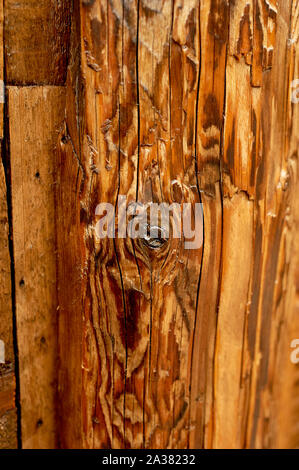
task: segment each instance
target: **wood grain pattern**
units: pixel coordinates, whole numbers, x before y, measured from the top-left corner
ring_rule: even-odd
[[[5,20],[4,24],[5,44],[5,57],[6,75],[5,80],[8,85],[63,85],[65,81],[68,56],[68,51],[70,24],[71,1],[67,0],[60,1],[52,0],[5,0]]]
[[[9,237],[8,190],[7,186],[8,172],[5,173],[4,165],[7,165],[5,153],[5,144],[3,140],[4,134],[4,90],[2,87],[4,70],[3,63],[3,3],[1,0],[0,5],[0,85],[1,89],[0,110],[0,145],[1,149],[0,172],[0,286],[0,339],[4,348],[4,358],[0,358],[5,362],[0,362],[0,449],[11,448],[17,448],[17,415],[15,403],[15,391],[16,387],[15,372],[15,359],[13,339],[13,317],[12,298],[11,275],[11,260],[9,246]]]
[[[4,135],[4,108],[5,97],[4,74],[4,7],[3,0],[1,0],[0,5],[0,138],[3,139]]]
[[[15,448],[17,445],[17,439],[15,397],[15,376],[14,365],[15,361],[13,343],[13,319],[11,289],[10,252],[9,251],[9,231],[7,202],[6,183],[3,165],[1,159],[0,166],[0,262],[0,278],[1,282],[0,299],[0,340],[3,341],[5,350],[5,363],[0,363],[0,449],[5,448]]]
[[[198,73],[198,28],[188,39],[189,49],[183,52],[176,42],[185,42],[186,11],[172,24],[171,3],[159,6],[159,21],[147,24],[152,5],[145,4],[130,6],[116,2],[112,5],[102,2],[93,6],[82,4],[82,67],[85,84],[84,91],[85,108],[80,140],[68,134],[64,139],[60,188],[65,193],[78,172],[76,189],[80,187],[80,201],[74,221],[81,217],[81,239],[74,265],[67,268],[82,278],[82,299],[79,304],[83,306],[82,395],[83,409],[81,443],[68,439],[69,430],[63,427],[63,443],[69,446],[104,447],[187,446],[190,404],[189,388],[197,291],[201,262],[201,248],[191,254],[178,239],[171,239],[156,252],[140,240],[122,239],[98,241],[93,235],[95,206],[100,202],[116,203],[118,194],[127,196],[128,201],[155,202],[199,202],[194,159]],[[59,302],[61,315],[72,315],[64,286]],[[145,69],[150,60],[152,69],[150,76]],[[195,4],[191,17],[198,15],[199,11]],[[156,44],[157,32],[165,34]],[[61,396],[61,403],[69,390],[65,388]],[[151,109],[147,120],[140,118]],[[172,74],[181,76],[172,82]],[[176,35],[176,40],[171,39],[172,29]],[[187,284],[190,293],[184,297]],[[82,374],[78,364],[76,374]],[[61,220],[66,211],[62,208]],[[71,162],[74,170],[69,169]]]
[[[217,0],[174,2],[160,1],[82,2],[80,12],[81,28],[76,37],[81,39],[81,80],[78,85],[79,68],[69,74],[67,120],[59,162],[61,168],[60,199],[73,200],[69,223],[77,235],[75,249],[66,245],[63,230],[60,236],[61,295],[60,302],[62,327],[59,342],[63,355],[65,335],[75,309],[79,327],[72,326],[78,345],[76,360],[81,360],[82,372],[74,363],[68,375],[66,361],[61,356],[63,375],[61,403],[69,393],[82,403],[81,416],[76,409],[76,437],[62,406],[62,446],[106,447],[273,447],[280,441],[277,421],[282,398],[274,374],[277,366],[276,355],[288,362],[287,328],[282,335],[281,326],[291,294],[281,289],[281,282],[293,284],[287,266],[286,242],[291,248],[296,231],[288,226],[289,213],[295,215],[296,167],[298,119],[291,117],[289,88],[294,71],[286,67],[296,56],[296,3],[257,0],[234,2]],[[202,201],[204,209],[204,250],[189,254],[171,241],[158,253],[130,240],[98,241],[94,235],[96,205],[103,201],[115,204],[118,194],[125,194],[129,201]],[[64,265],[66,252],[73,285],[78,285],[73,309],[68,302],[67,272]],[[289,27],[293,8],[292,55],[289,48]],[[70,392],[72,378],[83,391]],[[66,211],[65,204],[61,209],[61,221]]]
[[[272,360],[272,377],[274,404],[272,411],[271,422],[276,430],[273,446],[280,448],[298,448],[299,443],[298,438],[298,365],[289,361],[292,350],[291,345],[292,341],[299,338],[298,293],[298,261],[299,257],[298,244],[298,225],[299,221],[298,204],[298,140],[299,110],[297,103],[292,102],[292,97],[294,93],[293,81],[299,76],[298,49],[299,29],[299,2],[292,2],[291,19],[289,26],[286,61],[287,62],[286,79],[291,86],[287,88],[286,93],[288,97],[286,109],[286,119],[285,154],[284,167],[286,171],[286,180],[282,177],[285,198],[286,210],[285,224],[283,228],[284,244],[279,266],[281,274],[280,290],[278,290],[277,303],[277,338],[276,347],[271,347],[278,352]],[[283,403],[288,405],[282,407]]]
[[[228,3],[221,1],[215,2],[211,1],[201,5],[199,18],[200,24],[200,73],[198,85],[197,136],[197,174],[204,214],[204,234],[203,265],[199,284],[197,313],[198,320],[195,326],[193,360],[194,365],[191,389],[192,396],[191,415],[192,422],[190,432],[189,447],[193,448],[210,447],[213,430],[213,359],[215,352],[215,346],[217,315],[219,300],[219,290],[222,250],[223,222],[222,210],[221,163],[224,100],[225,96],[225,73],[229,24],[228,10]]]
[[[298,366],[290,361],[292,339],[299,338],[298,306],[299,220],[298,188],[299,104],[292,100],[299,75],[299,0],[84,0],[78,2],[47,0],[4,0],[5,79],[9,85],[6,121],[10,136],[0,131],[10,157],[12,204],[17,333],[20,366],[22,447],[101,448],[286,448],[299,447]],[[203,203],[203,223],[199,230],[204,244],[195,250],[187,250],[182,239],[157,237],[149,240],[118,236],[122,228],[116,223],[116,239],[98,239],[95,228],[99,218],[95,209],[100,202],[112,203],[119,215],[118,198],[122,194],[132,203]],[[7,244],[7,200],[5,180],[2,170],[0,206],[2,232],[0,238],[0,269],[5,283],[0,293],[1,334],[7,338],[11,373],[0,375],[0,448],[16,444],[9,251]],[[0,81],[4,75],[0,48]]]
[[[65,98],[64,89],[60,87],[8,87],[8,97],[12,192],[13,230],[16,292],[16,311],[18,339],[20,381],[20,393],[22,428],[22,448],[50,448],[55,445],[56,433],[55,401],[57,377],[57,307],[56,284],[55,221],[54,193],[55,183],[55,155],[54,151],[58,133],[64,117]]]
[[[288,256],[292,256],[289,248],[296,233],[289,224],[289,213],[296,217],[294,197],[297,178],[296,149],[289,153],[289,144],[295,138],[290,134],[286,137],[286,129],[288,125],[288,110],[291,106],[288,88],[290,80],[286,66],[288,51],[290,2],[278,2],[276,48],[271,69],[264,74],[258,88],[256,83],[251,83],[248,63],[232,56],[228,58],[227,67],[226,112],[224,135],[224,158],[223,193],[231,202],[246,198],[248,207],[234,224],[239,231],[241,242],[238,247],[239,258],[243,248],[250,257],[240,268],[228,258],[233,271],[230,277],[223,263],[223,282],[233,283],[238,275],[238,287],[244,289],[236,297],[244,313],[243,322],[239,326],[236,349],[232,348],[234,325],[231,315],[238,310],[226,308],[221,312],[222,297],[227,302],[227,295],[221,288],[216,361],[215,390],[215,427],[214,446],[219,447],[275,447],[279,433],[276,422],[277,408],[283,407],[282,402],[277,402],[273,390],[278,371],[277,362],[281,344],[285,344],[284,361],[289,362],[287,342],[289,338],[281,334],[281,326],[288,315],[285,302],[286,296],[285,286],[289,283]],[[235,396],[234,415],[227,405],[232,395]],[[235,436],[223,431],[227,426],[235,430]],[[298,129],[298,121],[295,117],[291,124]],[[228,222],[224,203],[224,226]],[[223,378],[224,361],[228,361]],[[298,150],[298,139],[293,146]],[[240,272],[244,281],[240,285]],[[246,238],[241,235],[248,229]],[[234,84],[239,84],[237,93]],[[290,436],[292,429],[285,432]]]

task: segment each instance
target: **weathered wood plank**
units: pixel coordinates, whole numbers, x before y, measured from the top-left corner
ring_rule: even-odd
[[[199,19],[199,5],[197,1],[181,2],[180,6],[175,3],[158,1],[154,3],[145,1],[139,5],[138,54],[139,116],[140,126],[139,147],[138,199],[143,202],[189,203],[193,205],[201,202],[196,174],[196,135],[198,104],[197,98],[200,61]],[[202,246],[189,250],[184,247],[185,238],[181,240],[171,238],[159,254],[137,247],[136,253],[143,286],[150,273],[150,323],[151,327],[149,368],[146,372],[146,384],[144,404],[148,421],[145,428],[145,447],[187,448],[189,438],[191,403],[190,390],[193,374],[193,353],[198,287],[201,268]],[[197,230],[203,230],[202,224]],[[143,317],[143,308],[140,313]]]
[[[9,231],[6,183],[3,166],[1,159],[0,166],[0,279],[1,283],[0,296],[0,340],[2,344],[1,352],[4,352],[4,357],[0,356],[0,448],[15,448],[17,445],[17,424],[15,402],[15,376],[14,365],[15,361],[13,343],[13,319],[11,289],[11,276],[9,246]]]
[[[293,341],[299,339],[299,312],[298,308],[299,248],[298,228],[299,224],[298,186],[299,182],[298,152],[299,144],[299,109],[297,101],[298,93],[299,61],[299,2],[292,2],[292,10],[287,46],[286,88],[285,93],[287,98],[286,111],[285,157],[282,176],[278,186],[284,188],[285,220],[283,231],[283,244],[279,266],[280,273],[276,298],[276,332],[275,343],[272,347],[272,365],[273,403],[269,424],[275,429],[274,438],[270,445],[276,448],[299,448],[298,420],[299,414],[298,391],[299,380],[298,373],[298,363],[293,362]],[[295,355],[298,360],[298,354]]]
[[[20,394],[22,426],[22,444],[24,448],[46,448],[55,446],[56,431],[55,406],[57,380],[57,298],[56,294],[55,213],[54,203],[55,173],[55,147],[58,133],[64,118],[65,92],[63,87],[8,87],[8,100],[12,196],[14,260],[16,291],[16,312],[18,339],[20,382]]]
[[[298,104],[291,103],[291,82],[298,78],[298,2],[267,0],[218,0],[190,1],[134,0],[88,1],[74,2],[71,45],[66,91],[58,87],[9,87],[8,117],[10,133],[16,300],[20,373],[23,447],[147,447],[298,447],[298,402],[294,400],[298,387],[296,366],[289,361],[291,340],[299,336],[297,318],[298,200]],[[40,3],[6,0],[5,33],[6,80],[11,84],[64,84],[67,64],[70,18],[69,2],[44,1]],[[126,195],[127,202],[158,203],[204,203],[204,247],[188,251],[181,240],[149,240],[122,238],[99,240],[95,232],[97,203],[108,202],[116,206],[118,195]],[[10,373],[0,376],[0,447],[16,445],[12,335],[12,322],[5,180],[1,166],[1,209],[0,264],[5,286],[0,293],[1,335],[5,337]],[[58,250],[58,283],[56,287],[55,244]],[[58,311],[60,336],[56,340]]]
[[[9,249],[9,236],[8,203],[7,182],[3,164],[4,158],[4,91],[3,74],[4,70],[3,65],[3,1],[1,0],[0,5],[0,148],[1,157],[0,164],[0,287],[0,348],[1,352],[0,357],[0,448],[17,448],[17,415],[15,401],[15,391],[16,387],[15,372],[15,358],[13,340],[13,318],[12,299],[11,276],[11,261]]]
[[[81,240],[84,236],[84,212],[80,205],[80,201],[85,174],[81,163],[80,138],[80,126],[81,122],[79,112],[82,113],[82,101],[80,67],[80,25],[79,2],[74,4],[74,12],[72,20],[70,56],[66,90],[66,122],[57,142],[57,153],[56,157],[57,179],[56,205],[57,209],[57,267],[59,313],[58,324],[59,379],[58,384],[58,432],[59,446],[63,448],[82,448],[82,410],[80,405],[82,394],[82,357],[83,337],[82,292],[84,292],[84,277],[81,266],[84,255],[84,246]]]
[[[5,61],[6,75],[5,80],[7,85],[63,85],[65,81],[68,58],[71,6],[71,0],[58,1],[54,0],[5,0],[4,30],[5,38]]]
[[[271,40],[275,45],[274,54],[267,66],[253,59],[250,78],[250,60],[243,61],[236,53],[228,58],[223,163],[224,227],[229,220],[225,209],[227,197],[231,201],[246,197],[249,209],[236,220],[241,240],[236,247],[240,257],[244,249],[252,257],[239,269],[237,260],[233,263],[233,254],[226,256],[223,251],[223,283],[228,282],[228,273],[225,269],[227,257],[232,269],[231,286],[238,277],[238,286],[234,286],[234,298],[223,311],[221,307],[227,300],[229,292],[220,291],[220,307],[217,328],[215,393],[215,411],[214,446],[219,447],[275,447],[279,441],[280,430],[277,424],[278,408],[284,408],[279,392],[279,361],[285,361],[285,368],[289,369],[288,329],[280,327],[289,316],[285,301],[289,296],[283,286],[293,282],[289,276],[290,250],[295,229],[290,227],[289,216],[296,217],[296,204],[293,199],[296,189],[298,139],[293,138],[287,126],[294,126],[298,136],[298,118],[288,124],[290,75],[286,66],[291,2],[277,2],[278,14],[274,13],[276,6],[268,4],[273,23]],[[246,53],[244,35],[235,41],[234,19],[238,18],[237,10],[241,7],[239,3],[230,9],[232,25],[230,39],[234,44],[242,42]],[[240,323],[237,350],[232,347],[232,329],[236,312]],[[261,1],[253,4],[256,24],[262,23],[257,14]],[[290,153],[288,147],[291,141],[296,149]],[[234,430],[234,435],[225,431],[227,425]],[[255,43],[254,34],[260,35],[261,30],[253,30],[253,43]],[[233,308],[234,302],[239,302],[240,310]],[[248,225],[248,237],[242,235]],[[230,401],[235,403],[231,409],[228,405]],[[249,17],[251,7],[247,4]],[[238,372],[234,381],[230,379]],[[224,239],[223,250],[226,244]]]
[[[5,0],[1,0],[0,5],[0,61],[0,138],[3,139],[4,135],[4,108],[5,97],[4,74],[4,14],[3,1]]]
[[[76,286],[81,284],[83,329],[83,346],[81,362],[77,364],[77,371],[71,368],[76,378],[82,372],[82,435],[79,442],[70,440],[71,429],[61,433],[65,445],[91,447],[187,447],[190,413],[190,389],[194,324],[195,320],[197,291],[201,262],[201,247],[193,251],[185,249],[182,241],[170,237],[157,251],[141,240],[122,239],[98,241],[94,234],[96,204],[103,202],[116,203],[117,195],[126,195],[127,201],[176,203],[199,202],[195,165],[197,94],[199,66],[199,27],[189,36],[188,22],[195,22],[200,12],[196,1],[189,16],[187,3],[173,22],[171,3],[156,2],[155,6],[147,2],[128,4],[99,2],[95,4],[82,3],[82,67],[84,79],[84,121],[81,140],[68,134],[62,147],[60,193],[76,199],[72,182],[78,173],[77,188],[81,187],[80,196],[69,221],[80,236],[69,270],[77,274]],[[65,242],[60,253],[60,321],[72,313],[65,292],[64,258]],[[60,403],[68,392],[65,376],[69,372],[64,364]],[[67,121],[67,129],[76,127]],[[79,210],[82,216],[79,230]],[[186,51],[181,47],[187,41]]]
[[[225,1],[207,1],[200,4],[200,75],[198,85],[197,146],[197,176],[203,205],[204,217],[204,232],[203,263],[199,287],[198,300],[197,321],[194,338],[193,364],[191,388],[191,397],[190,434],[189,447],[193,448],[210,447],[212,443],[213,424],[213,359],[215,352],[216,327],[219,298],[220,281],[223,222],[222,216],[221,169],[221,159],[223,124],[223,114],[225,94],[225,76],[229,23],[228,6]]]
[[[288,360],[289,335],[297,328],[293,313],[295,264],[291,257],[296,231],[290,220],[297,220],[296,190],[297,186],[298,113],[290,103],[290,85],[298,72],[298,16],[296,2],[259,0],[232,2],[217,0],[169,2],[143,0],[99,2],[83,1],[76,11],[67,88],[66,122],[58,143],[58,271],[60,318],[59,352],[60,356],[60,440],[62,447],[275,447],[281,442],[295,442],[293,437],[282,439],[278,426],[292,411],[279,411],[285,398],[295,391],[293,368],[289,367],[284,375],[292,391],[282,394],[278,367]],[[152,250],[150,243],[130,239],[100,240],[95,236],[95,208],[101,201],[116,205],[118,195],[126,195],[128,202],[204,202],[204,247],[191,253],[173,238],[156,250]],[[81,42],[81,72],[77,51]],[[77,404],[73,415],[70,407]]]

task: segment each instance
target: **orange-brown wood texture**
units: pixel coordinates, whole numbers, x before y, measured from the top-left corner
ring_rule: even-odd
[[[54,196],[55,178],[55,149],[58,132],[62,124],[64,113],[64,91],[62,87],[8,87],[8,110],[10,118],[9,132],[10,140],[13,239],[15,271],[16,311],[17,328],[20,333],[18,337],[19,366],[20,370],[20,402],[22,417],[22,440],[24,448],[51,448],[55,446],[56,426],[55,404],[57,384],[56,376],[57,364],[57,301],[56,297],[55,212]]]
[[[13,334],[12,295],[11,272],[11,262],[9,237],[10,237],[8,197],[9,190],[7,182],[7,176],[5,169],[7,162],[5,157],[4,128],[4,122],[3,118],[4,110],[3,90],[2,86],[4,69],[3,68],[3,3],[1,0],[0,5],[0,88],[0,141],[1,151],[0,174],[0,277],[1,281],[0,294],[0,348],[1,352],[0,359],[0,449],[5,448],[17,448],[17,413],[15,399],[16,382],[15,377],[15,352]]]
[[[24,448],[299,448],[298,364],[291,361],[292,341],[299,338],[299,263],[298,145],[299,135],[299,0],[139,0],[23,1],[4,0],[4,69],[0,67],[7,86],[4,116],[3,170],[1,175],[1,232],[0,249],[1,289],[0,296],[1,334],[9,346],[10,384],[0,371],[0,447],[15,447],[18,438]],[[119,211],[118,196],[126,196],[127,202],[182,204],[202,204],[203,216],[198,230],[203,243],[195,249],[187,249],[184,238],[174,238],[174,218],[169,238],[118,237],[122,227],[116,225],[116,238],[98,238],[96,205],[108,202]],[[14,403],[16,353],[17,399]],[[20,425],[16,432],[16,406]]]
[[[23,448],[54,448],[57,444],[56,405],[57,385],[57,307],[55,192],[56,164],[55,151],[58,134],[63,123],[65,110],[65,80],[67,68],[71,7],[69,1],[18,2],[5,0],[1,15],[0,86],[1,136],[4,140],[2,157],[6,175],[1,166],[1,292],[1,318],[0,339],[5,342],[6,375],[0,377],[1,414],[0,447],[15,447],[18,441]],[[18,361],[17,389],[15,392],[14,366],[16,354]],[[5,124],[3,125],[4,91],[3,80],[6,86]],[[10,254],[8,250],[8,218],[11,226]],[[13,351],[12,328],[14,320],[15,346]],[[12,264],[13,287],[11,291],[10,269]],[[18,431],[16,424],[16,404],[18,409]]]
[[[4,349],[4,357],[1,357],[0,366],[0,448],[15,448],[17,445],[17,419],[15,401],[15,380],[14,365],[15,361],[13,343],[13,328],[11,278],[9,243],[9,231],[6,182],[3,166],[1,162],[0,171],[0,181],[1,185],[0,198],[0,262],[1,281],[0,302],[0,315],[1,319],[0,326],[0,339]]]
[[[60,1],[54,0],[4,0],[5,9],[4,14],[5,59],[6,83],[10,85],[63,85],[65,81],[66,69],[68,58],[68,51],[70,24],[71,0]]]

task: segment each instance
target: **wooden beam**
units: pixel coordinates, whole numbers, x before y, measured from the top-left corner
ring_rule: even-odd
[[[291,0],[172,0],[84,0],[76,2],[4,0],[5,79],[8,85],[7,125],[10,135],[3,135],[3,105],[0,98],[0,139],[6,138],[5,171],[0,165],[0,216],[0,270],[3,287],[0,291],[0,341],[3,336],[8,361],[0,370],[0,447],[16,446],[15,384],[12,321],[15,307],[19,364],[22,447],[103,448],[268,448],[298,447],[298,366],[291,362],[291,342],[299,336],[298,309],[298,191],[299,105],[294,98],[294,83],[299,77],[299,4]],[[119,196],[126,196],[126,204],[191,204],[194,224],[195,204],[203,204],[203,218],[197,231],[202,244],[188,250],[185,238],[174,238],[175,217],[171,217],[170,237],[163,236],[163,226],[156,236],[131,238],[117,222],[114,238],[99,238],[97,230],[99,219],[97,204],[109,202],[120,216]],[[10,180],[11,169],[12,223],[14,254],[15,306],[12,305],[6,180]],[[4,75],[0,45],[0,86]],[[0,37],[3,24],[0,5]]]
[[[0,283],[1,287],[0,292],[0,347],[1,351],[0,358],[0,448],[17,448],[17,415],[15,401],[15,391],[16,387],[15,372],[15,356],[13,340],[13,317],[12,298],[11,275],[11,261],[9,245],[9,224],[7,178],[5,174],[4,161],[7,166],[7,160],[4,154],[4,90],[3,45],[3,0],[0,3],[0,145],[1,149],[0,172]]]
[[[67,0],[60,2],[53,0],[5,0],[4,21],[6,85],[63,85],[65,81],[68,58],[68,48],[70,27],[71,1]]]
[[[0,340],[2,344],[1,352],[4,352],[4,357],[0,356],[0,449],[5,448],[15,448],[17,445],[17,420],[15,402],[15,373],[14,366],[15,362],[13,342],[13,322],[11,280],[10,260],[9,245],[9,231],[7,201],[6,183],[2,161],[0,164],[0,260],[0,278],[1,282],[0,299],[0,315],[1,319],[0,326]]]
[[[59,339],[61,367],[60,397],[61,445],[67,447],[273,447],[278,443],[277,409],[271,400],[276,370],[276,354],[288,340],[286,329],[282,339],[280,325],[287,316],[288,294],[280,287],[290,281],[286,245],[291,246],[295,231],[289,227],[289,213],[296,217],[295,193],[297,172],[298,120],[289,117],[293,110],[288,91],[295,73],[284,66],[296,57],[298,27],[294,10],[291,56],[289,37],[291,2],[257,0],[229,3],[223,0],[198,2],[137,1],[133,2],[83,2],[76,14],[81,27],[71,50],[81,40],[81,69],[72,67],[67,81],[67,117],[58,153],[59,185],[58,273],[61,332]],[[99,241],[95,235],[95,208],[101,202],[116,204],[118,195],[126,195],[128,201],[151,202],[203,201],[204,219],[204,248],[189,253],[171,239],[158,250],[130,238]],[[73,426],[69,419],[69,393],[78,405]],[[65,356],[69,346],[74,353],[70,368]],[[73,246],[66,239],[67,226],[72,234]],[[64,341],[71,328],[73,341]],[[68,302],[71,292],[75,292],[73,305]],[[64,217],[70,205],[69,218]],[[77,388],[71,391],[73,380]]]
[[[55,401],[57,378],[57,306],[56,283],[55,220],[54,194],[55,182],[55,148],[57,136],[64,117],[65,92],[63,87],[8,87],[8,100],[12,196],[14,260],[16,291],[16,312],[18,336],[21,414],[22,422],[22,448],[50,448],[55,445],[56,439]]]

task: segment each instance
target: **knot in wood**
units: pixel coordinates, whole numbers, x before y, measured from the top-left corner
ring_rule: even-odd
[[[143,238],[143,242],[145,245],[151,249],[158,249],[162,247],[167,241],[166,233],[164,229],[158,226],[153,226],[147,225],[147,235]],[[155,233],[156,236],[152,237],[151,238],[151,233]]]

